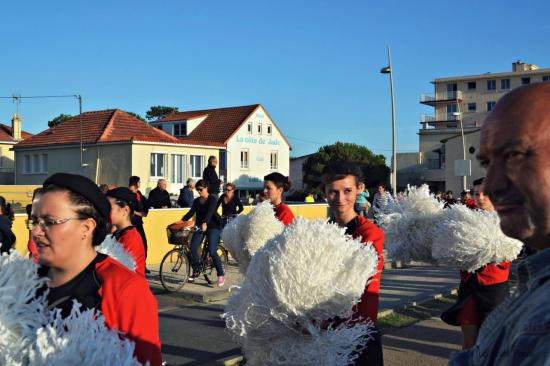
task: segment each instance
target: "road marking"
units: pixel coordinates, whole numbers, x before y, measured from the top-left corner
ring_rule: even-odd
[[[181,309],[181,308],[177,306],[173,306],[171,307],[167,307],[159,309],[158,308],[158,313],[163,313],[175,310],[177,310]]]

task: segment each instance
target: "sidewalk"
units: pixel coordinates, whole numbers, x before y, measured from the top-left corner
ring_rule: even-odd
[[[457,270],[445,267],[438,267],[428,264],[417,263],[406,268],[394,269],[384,269],[381,280],[381,291],[379,309],[380,316],[386,315],[397,309],[433,298],[440,295],[446,295],[459,286],[459,275]],[[174,295],[184,299],[196,301],[202,303],[207,303],[226,300],[229,295],[229,290],[231,286],[239,284],[242,278],[235,261],[230,261],[225,271],[226,284],[222,289],[215,284],[209,285],[202,276],[194,283],[188,283]],[[161,293],[165,291],[160,283],[158,272],[160,265],[149,265],[151,272],[147,277],[151,287],[155,293]]]
[[[460,350],[462,342],[460,328],[448,325],[436,318],[421,321],[408,327],[392,331],[382,336],[382,341],[384,352],[384,366],[444,366],[448,364],[448,360],[452,352]]]

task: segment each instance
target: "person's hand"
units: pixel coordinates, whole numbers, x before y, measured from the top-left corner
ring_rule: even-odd
[[[207,228],[207,224],[206,223],[202,223],[204,224],[201,224],[201,230],[202,232],[206,232]]]

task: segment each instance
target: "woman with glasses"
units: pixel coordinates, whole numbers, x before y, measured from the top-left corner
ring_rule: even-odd
[[[226,191],[218,200],[217,207],[222,206],[222,221],[225,227],[227,221],[243,212],[244,208],[242,203],[238,196],[235,194],[236,186],[232,183],[227,183]]]
[[[183,216],[182,220],[187,221],[195,215],[195,222],[199,229],[193,235],[191,241],[191,264],[193,268],[193,275],[188,279],[192,283],[199,275],[198,267],[199,263],[199,259],[198,250],[205,236],[208,242],[210,254],[213,260],[216,270],[218,278],[218,286],[224,286],[225,281],[224,276],[224,272],[221,260],[217,252],[221,234],[221,218],[217,212],[217,199],[212,195],[210,195],[208,189],[209,183],[201,178],[195,185],[199,197],[194,200],[191,208],[188,213]]]
[[[290,189],[291,185],[289,178],[277,172],[264,176],[264,184],[263,193],[274,206],[276,217],[287,227],[294,219],[294,215],[288,206],[283,201],[283,193],[288,191]]]
[[[158,333],[158,310],[157,303],[145,279],[108,256],[97,252],[95,246],[100,245],[106,236],[111,206],[94,182],[83,176],[61,173],[56,173],[44,181],[42,194],[33,204],[31,216],[27,223],[37,247],[40,266],[39,275],[48,279],[44,291],[48,290],[46,300],[50,309],[59,309],[63,317],[69,316],[75,300],[82,305],[81,310],[96,309],[102,313],[107,327],[116,331],[135,342],[135,355],[142,364],[148,362],[155,366],[161,365],[160,341]]]
[[[112,234],[115,238],[134,259],[137,273],[145,277],[145,268],[146,264],[144,246],[140,235],[136,228],[132,225],[131,220],[134,209],[138,207],[138,202],[133,193],[130,189],[123,187],[119,187],[108,191],[106,195],[111,205],[111,223],[117,230]]]

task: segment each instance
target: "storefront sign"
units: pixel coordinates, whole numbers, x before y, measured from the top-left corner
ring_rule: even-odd
[[[268,137],[267,139],[262,137],[258,138],[251,136],[244,137],[237,135],[236,138],[236,142],[241,143],[253,144],[268,145],[273,145],[277,146],[281,144],[279,139],[275,138]]]

